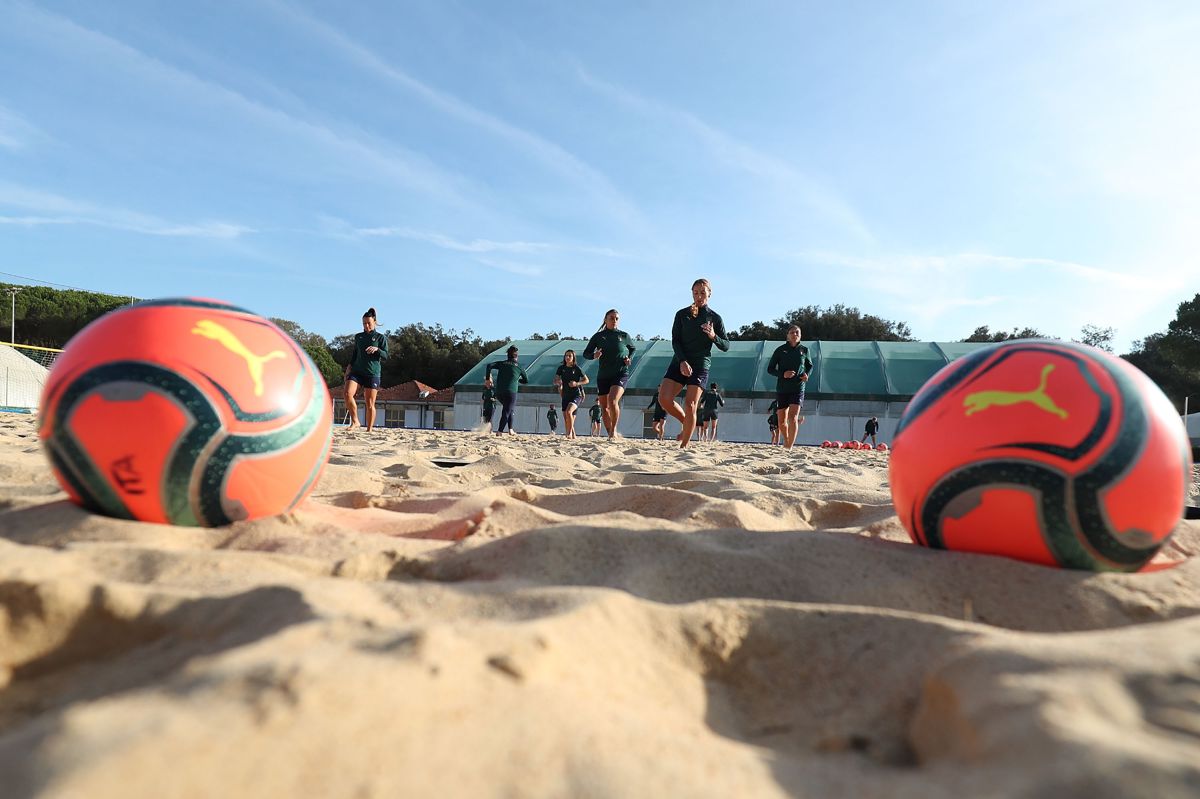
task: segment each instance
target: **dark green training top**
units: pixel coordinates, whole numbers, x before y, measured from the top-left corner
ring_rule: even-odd
[[[558,412],[552,407],[550,407],[547,412],[547,417],[548,421],[551,426],[556,426],[558,419]]]
[[[769,374],[777,377],[776,391],[780,393],[804,392],[805,382],[800,378],[801,374],[808,376],[813,371],[813,363],[809,356],[807,347],[798,343],[794,348],[786,343],[777,348],[771,357],[767,370]],[[789,379],[785,379],[782,374],[787,371],[795,371],[796,375]]]
[[[351,372],[363,375],[381,376],[381,362],[387,358],[388,341],[385,335],[376,330],[369,333],[364,331],[356,334],[354,338],[354,355],[351,364]],[[371,346],[379,347],[378,351],[372,354],[367,354],[366,349]]]
[[[722,351],[728,351],[730,346],[721,317],[707,306],[700,307],[696,318],[691,316],[691,305],[676,312],[672,328],[672,343],[675,362],[687,361],[695,371],[709,370],[711,363],[711,351],[714,344]],[[701,326],[708,321],[712,321],[715,338],[711,339],[701,330]]]
[[[600,422],[602,414],[602,408],[598,403],[593,405],[590,409],[590,413],[591,421],[596,422]]]
[[[609,330],[605,327],[593,335],[584,350],[583,357],[590,360],[595,358],[595,349],[602,350],[598,371],[598,379],[609,379],[628,372],[631,367],[623,362],[626,357],[632,358],[636,348],[632,344],[628,334],[618,329]]]
[[[568,366],[564,364],[558,367],[556,374],[561,380],[563,393],[570,397],[574,393],[583,389],[582,384],[572,387],[568,384],[572,382],[581,383],[584,379],[584,375],[582,370],[577,366]]]
[[[716,389],[709,388],[701,394],[700,404],[702,409],[708,411],[716,411],[717,407],[725,404],[723,398]]]
[[[515,361],[505,360],[491,363],[486,367],[485,378],[490,377],[492,372],[496,371],[497,375],[494,381],[495,390],[497,394],[518,394],[518,383],[525,384],[529,382],[524,369]]]
[[[494,409],[495,391],[491,388],[484,388],[482,395],[482,402],[484,413]]]

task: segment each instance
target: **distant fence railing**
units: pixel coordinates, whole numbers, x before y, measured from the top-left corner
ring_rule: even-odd
[[[0,342],[5,349],[0,352],[0,397],[0,408],[12,410],[31,410],[36,409],[50,368],[63,350]]]

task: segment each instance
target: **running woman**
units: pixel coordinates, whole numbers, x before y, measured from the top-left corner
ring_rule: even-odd
[[[714,441],[716,440],[716,436],[718,424],[718,408],[725,404],[724,400],[719,391],[719,385],[715,381],[709,389],[704,392],[701,398],[701,414],[705,422],[704,431],[702,435],[702,440]]]
[[[376,399],[381,380],[381,365],[388,355],[388,341],[386,336],[376,330],[377,324],[376,310],[372,306],[362,317],[362,332],[354,335],[354,354],[344,373],[345,387],[344,393],[346,406],[349,414],[349,428],[359,427],[357,405],[354,397],[361,385],[366,405],[366,428],[368,432],[372,431],[376,416]]]
[[[801,328],[793,324],[787,331],[787,342],[775,349],[766,371],[777,378],[776,386],[779,421],[785,449],[792,449],[799,427],[806,420],[798,415],[803,407],[806,383],[813,369],[813,363],[806,347],[800,344]]]
[[[575,438],[575,414],[584,401],[585,393],[583,386],[589,382],[589,378],[585,375],[576,362],[576,353],[572,348],[564,352],[562,364],[558,367],[554,381],[561,395],[561,406],[565,423],[564,437],[569,438]]]
[[[771,445],[778,445],[780,442],[780,434],[778,422],[777,411],[779,406],[777,400],[773,400],[768,409],[767,421],[771,434]]]
[[[509,434],[515,434],[513,427],[513,411],[519,384],[528,384],[528,378],[523,368],[518,363],[518,349],[514,344],[506,350],[507,360],[490,363],[485,369],[485,383],[490,380],[492,371],[497,372],[496,387],[496,396],[501,405],[501,414],[496,434],[503,434],[507,426]]]
[[[590,408],[591,435],[595,436],[600,434],[602,416],[604,411],[598,401]]]
[[[547,419],[550,430],[550,435],[554,435],[557,431],[558,413],[553,404],[548,404]]]
[[[678,437],[681,449],[687,447],[696,425],[698,400],[707,383],[708,371],[711,365],[711,351],[714,344],[722,351],[728,351],[729,345],[722,318],[707,305],[712,293],[710,282],[702,278],[695,281],[692,286],[693,304],[678,311],[675,316],[672,328],[673,359],[659,387],[659,402],[669,414],[680,421],[683,427]],[[679,392],[686,389],[683,408],[675,399]]]
[[[654,430],[656,439],[661,441],[664,437],[665,421],[667,414],[659,402],[658,395],[653,395],[650,402],[645,409],[653,412],[652,421],[652,429]]]
[[[481,415],[481,419],[487,424],[489,431],[491,428],[496,395],[494,390],[492,380],[489,378],[484,381],[484,388],[481,397],[482,408]]]
[[[620,414],[620,401],[629,378],[631,362],[635,349],[628,334],[618,329],[619,313],[615,308],[606,312],[602,326],[591,338],[583,353],[583,357],[590,360],[599,358],[597,385],[598,400],[602,408],[602,417],[609,439],[616,437]]]

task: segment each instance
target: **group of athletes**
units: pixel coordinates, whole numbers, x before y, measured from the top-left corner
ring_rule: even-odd
[[[657,438],[662,439],[667,414],[680,421],[682,428],[676,439],[686,448],[695,433],[702,440],[716,440],[719,408],[725,404],[717,383],[707,386],[713,347],[728,352],[729,344],[722,317],[708,306],[713,290],[708,280],[701,278],[692,283],[692,304],[676,312],[672,327],[673,357],[650,404]],[[636,348],[630,336],[618,328],[620,314],[611,308],[581,354],[585,360],[598,360],[597,401],[591,410],[593,436],[603,427],[610,439],[617,436],[621,405]],[[787,332],[787,341],[774,351],[766,371],[776,378],[776,398],[772,405],[773,442],[792,448],[800,425],[806,384],[814,366],[806,347],[800,344],[801,328],[793,325]],[[363,315],[363,332],[355,336],[355,355],[345,371],[345,398],[352,428],[358,425],[356,395],[360,387],[364,390],[367,429],[372,430],[375,420],[375,397],[380,384],[382,362],[387,358],[387,337],[377,331],[376,311],[372,308]],[[482,418],[490,428],[496,404],[501,407],[496,434],[512,433],[513,412],[519,385],[529,383],[516,345],[508,347],[505,359],[487,364],[485,372]],[[589,378],[582,372],[574,350],[567,350],[553,380],[560,394],[566,438],[575,438],[575,413],[584,405]],[[548,416],[558,417],[552,405]],[[682,391],[684,395],[682,405],[677,398]]]

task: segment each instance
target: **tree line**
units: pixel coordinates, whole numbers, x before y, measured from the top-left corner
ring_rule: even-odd
[[[489,354],[512,339],[485,340],[470,329],[459,331],[438,324],[410,323],[385,332],[389,341],[389,356],[382,365],[382,385],[389,386],[416,379],[434,388],[449,387]],[[1181,411],[1185,396],[1200,410],[1200,292],[1192,299],[1181,303],[1167,329],[1135,342],[1130,352],[1120,355],[1154,380]],[[18,343],[47,347],[61,347],[80,329],[109,311],[130,304],[132,298],[36,286],[20,286],[15,298]],[[729,333],[731,340],[783,340],[790,325],[800,325],[805,340],[862,341],[914,341],[907,323],[888,320],[839,303],[828,308],[812,305],[792,310],[769,323],[756,320]],[[331,342],[287,319],[272,319],[311,356],[329,386],[341,385],[345,368],[353,356],[354,334],[335,336]],[[967,342],[995,342],[1023,338],[1055,338],[1033,328],[994,330],[983,324],[961,340]],[[1084,326],[1077,341],[1112,352],[1113,327]],[[12,323],[10,285],[0,283],[0,331],[7,333]],[[557,340],[574,337],[554,332],[530,334],[532,340]]]

